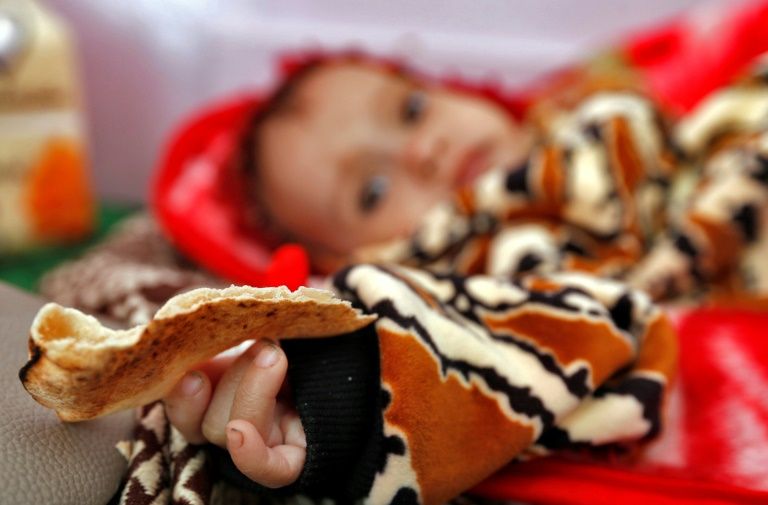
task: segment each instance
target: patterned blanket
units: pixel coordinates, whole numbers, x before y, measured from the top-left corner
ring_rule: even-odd
[[[670,126],[650,101],[633,93],[598,93],[552,119],[525,165],[491,171],[453,201],[435,208],[412,238],[361,250],[354,264],[331,277],[333,290],[365,311],[378,314],[372,337],[379,374],[358,447],[342,456],[333,455],[325,434],[338,412],[316,417],[313,403],[324,398],[303,385],[299,372],[290,375],[308,440],[307,464],[291,496],[233,486],[222,455],[210,447],[189,445],[166,421],[161,403],[143,408],[135,439],[121,446],[130,464],[118,501],[127,504],[192,504],[303,500],[302,494],[348,501],[365,498],[371,503],[445,503],[509,462],[561,451],[626,451],[660,431],[665,393],[675,372],[676,340],[668,320],[654,300],[719,298],[756,299],[768,293],[768,266],[765,262],[768,196],[768,63],[764,59],[749,78],[709,99],[690,116]],[[143,321],[169,296],[197,285],[219,283],[175,255],[147,216],[128,223],[113,239],[78,262],[52,273],[43,284],[44,292],[57,301],[134,324]],[[342,409],[365,407],[346,403]]]

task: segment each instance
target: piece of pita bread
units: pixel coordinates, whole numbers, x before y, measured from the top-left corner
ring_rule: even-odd
[[[94,318],[75,310],[50,303],[41,308],[32,325],[29,342],[30,360],[20,371],[19,376],[26,390],[42,405],[54,409],[63,421],[76,421],[90,419],[122,409],[140,406],[164,397],[185,373],[196,364],[249,339],[260,338],[282,339],[341,335],[369,325],[377,316],[366,315],[327,291],[305,288],[292,292],[286,288],[233,287],[223,289],[197,289],[177,296],[168,301],[148,324],[121,331],[104,327]]]

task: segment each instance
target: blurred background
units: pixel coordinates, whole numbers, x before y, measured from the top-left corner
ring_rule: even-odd
[[[141,202],[145,197],[147,184],[164,141],[181,119],[203,103],[246,89],[269,86],[275,77],[274,61],[279,53],[316,47],[329,48],[359,47],[380,53],[404,57],[416,67],[438,75],[458,72],[473,79],[495,79],[508,87],[519,87],[541,75],[582,58],[591,51],[695,7],[705,18],[708,6],[737,5],[735,0],[485,0],[479,3],[466,0],[379,1],[329,0],[135,0],[128,2],[109,0],[48,0],[44,2],[68,22],[75,38],[76,52],[83,77],[93,181],[99,198],[119,202]]]
[[[269,90],[277,78],[279,56],[316,50],[358,49],[395,58],[436,77],[461,75],[466,81],[493,83],[511,96],[552,73],[598,55],[605,48],[644,47],[630,63],[633,71],[650,62],[641,81],[654,91],[654,99],[667,106],[672,92],[684,111],[710,91],[728,83],[756,53],[768,49],[768,1],[746,0],[39,0],[0,0],[0,286],[7,283],[117,318],[144,317],[154,312],[156,299],[212,280],[193,268],[191,258],[223,277],[233,277],[220,266],[234,258],[265,280],[272,271],[307,276],[284,256],[256,251],[213,216],[195,231],[208,226],[221,242],[197,241],[193,250],[170,245],[143,210],[153,172],[172,133],[201,106],[255,89]],[[728,313],[684,320],[677,306],[674,311],[682,336],[681,382],[699,387],[679,388],[671,400],[671,423],[662,442],[646,453],[647,461],[691,472],[719,484],[765,490],[768,452],[766,377],[765,315],[740,319]],[[728,11],[738,11],[742,4],[760,5],[760,20],[734,15],[741,23],[727,23]],[[204,250],[212,243],[233,249],[233,255],[189,253]],[[184,213],[175,227],[184,231],[210,208],[202,207],[195,219]],[[681,488],[650,486],[645,491],[682,496]],[[669,38],[649,38],[661,45],[634,43],[657,29]],[[754,218],[746,205],[733,216],[741,224]],[[611,481],[619,488],[628,482],[601,475],[598,488]],[[125,223],[117,242],[108,243],[107,234]],[[750,251],[758,264],[764,264],[765,248]],[[680,18],[679,30],[665,30],[665,23]],[[66,262],[85,253],[86,257],[71,270]],[[709,351],[701,342],[709,336],[714,345]],[[544,479],[542,489],[553,485]]]

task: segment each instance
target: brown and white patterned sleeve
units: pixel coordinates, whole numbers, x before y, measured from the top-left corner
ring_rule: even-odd
[[[380,317],[368,335],[358,335],[358,344],[371,336],[378,375],[372,411],[358,420],[368,422],[356,444],[357,455],[347,454],[347,465],[339,475],[337,465],[324,466],[322,454],[309,459],[305,472],[313,473],[317,482],[343,476],[333,488],[357,491],[346,499],[365,498],[371,504],[406,503],[440,504],[469,488],[526,451],[630,443],[653,435],[659,428],[660,404],[673,372],[676,355],[675,338],[663,313],[643,295],[625,288],[622,284],[578,274],[527,277],[518,281],[485,276],[442,275],[403,267],[364,264],[351,267],[335,275],[335,290],[361,308]],[[316,425],[334,425],[336,419],[359,415],[363,405],[353,408],[343,401],[344,390],[328,391],[330,400],[336,399],[336,413],[326,409],[321,416],[313,405],[318,400],[302,393],[305,383],[292,383],[297,392],[297,407],[307,430],[308,448],[316,447],[314,433],[324,433]],[[324,360],[316,347],[312,352],[315,362]],[[338,361],[326,360],[326,367],[341,368]],[[349,384],[357,383],[358,375],[349,374]]]

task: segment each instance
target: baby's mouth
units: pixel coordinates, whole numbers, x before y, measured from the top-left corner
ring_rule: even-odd
[[[453,174],[454,187],[458,188],[471,185],[475,179],[489,168],[490,162],[490,146],[486,143],[481,143],[466,150],[464,154],[459,159]]]

